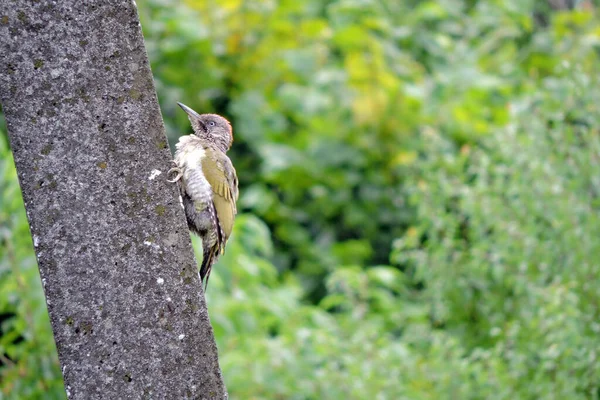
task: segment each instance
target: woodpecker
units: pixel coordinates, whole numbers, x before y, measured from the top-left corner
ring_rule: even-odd
[[[200,276],[206,290],[212,267],[224,252],[227,241],[231,234],[235,217],[237,213],[236,204],[239,195],[237,174],[227,154],[233,141],[232,128],[228,120],[216,114],[199,114],[182,103],[177,103],[187,114],[193,130],[193,134],[182,136],[176,145],[174,164],[168,175],[176,174],[170,182],[177,182],[181,196],[189,229],[202,238],[203,258],[200,270]]]

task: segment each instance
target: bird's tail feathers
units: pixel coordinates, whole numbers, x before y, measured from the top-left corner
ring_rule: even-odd
[[[204,283],[204,291],[206,291],[208,283],[209,278],[212,270],[212,267],[219,257],[218,246],[208,247],[204,248],[203,253],[203,259],[201,264],[200,273],[201,281],[205,282]]]
[[[200,270],[200,275],[202,282],[206,278],[204,290],[206,290],[212,267],[217,261],[219,257],[223,254],[225,245],[223,231],[219,221],[218,215],[216,210],[214,202],[211,205],[211,214],[213,225],[216,229],[217,236],[216,241],[213,246],[204,246],[204,238],[203,241],[203,258]]]

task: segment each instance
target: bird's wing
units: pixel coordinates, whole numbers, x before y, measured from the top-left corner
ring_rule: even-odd
[[[234,218],[237,212],[236,203],[238,196],[237,176],[229,158],[220,151],[211,149],[205,149],[206,153],[201,162],[204,175],[212,188],[213,194],[213,199],[220,227],[222,230],[225,243],[232,232]]]

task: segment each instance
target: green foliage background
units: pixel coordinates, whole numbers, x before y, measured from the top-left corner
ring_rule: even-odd
[[[198,111],[222,113],[234,123],[235,144],[231,156],[241,178],[241,210],[227,252],[213,273],[207,298],[226,383],[232,399],[590,399],[600,397],[600,349],[600,20],[590,4],[582,1],[576,10],[550,13],[544,2],[531,0],[439,1],[349,0],[226,0],[202,1],[149,0],[137,2],[171,145],[190,127],[175,101],[182,101]],[[28,228],[5,132],[0,137],[0,399],[62,399],[64,393]]]

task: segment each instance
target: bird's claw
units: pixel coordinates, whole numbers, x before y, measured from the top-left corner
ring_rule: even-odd
[[[180,180],[182,176],[182,172],[180,168],[178,167],[173,167],[175,168],[171,168],[167,173],[167,177],[169,177],[172,173],[176,173],[175,177],[172,179],[167,179],[168,182],[173,183],[174,183]]]

